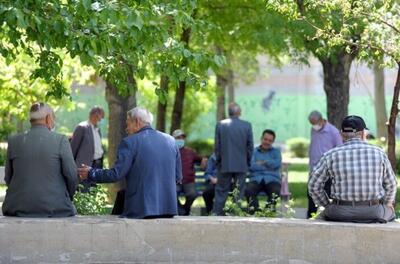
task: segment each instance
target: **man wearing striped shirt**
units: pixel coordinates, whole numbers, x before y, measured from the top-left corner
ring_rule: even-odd
[[[356,222],[366,223],[377,222],[383,223],[394,220],[395,216],[393,204],[395,200],[397,183],[396,178],[386,154],[381,148],[371,145],[366,142],[367,129],[364,120],[358,116],[348,116],[343,121],[341,127],[341,133],[344,141],[343,145],[335,148],[325,153],[316,166],[313,171],[308,186],[310,195],[316,204],[325,207],[321,217],[327,220],[335,221]],[[324,190],[324,184],[328,179],[332,179],[331,195],[332,201],[329,200]]]

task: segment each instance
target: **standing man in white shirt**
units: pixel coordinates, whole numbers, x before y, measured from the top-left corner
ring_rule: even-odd
[[[98,126],[100,122],[104,119],[104,109],[98,106],[94,106],[90,111],[88,121],[81,122],[75,129],[71,141],[71,146],[74,159],[78,168],[83,164],[91,164],[91,168],[96,168],[103,169],[103,157],[104,151],[101,142],[101,132]],[[85,192],[89,191],[91,183],[87,181],[82,182],[84,188],[80,191]]]

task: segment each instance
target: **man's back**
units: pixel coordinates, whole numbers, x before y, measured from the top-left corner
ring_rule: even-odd
[[[52,217],[72,216],[76,212],[71,200],[78,183],[77,170],[67,138],[61,135],[51,132],[44,126],[33,126],[31,130],[23,134],[18,134],[9,139],[5,181],[8,186],[7,192],[3,206],[3,214],[13,216]]]
[[[220,121],[217,125],[215,139],[215,151],[218,169],[223,173],[228,172],[247,172],[250,165],[250,162],[253,149],[253,137],[251,124],[238,118],[231,118]]]
[[[124,206],[123,216],[135,218],[143,218],[152,216],[167,215],[177,215],[176,190],[176,181],[181,179],[182,175],[181,170],[181,161],[179,151],[172,137],[164,133],[155,130],[147,125],[134,134],[123,139],[119,147],[117,161],[112,169],[100,170],[93,170],[93,176],[94,180],[100,183],[104,182],[114,182],[125,177],[127,183]]]
[[[332,178],[332,198],[339,200],[350,201],[359,201],[378,200],[384,198],[389,201],[393,201],[396,191],[395,187],[396,181],[391,166],[384,151],[378,147],[369,144],[359,139],[352,139],[345,142],[345,144],[329,151],[323,156],[313,172],[309,185],[315,191],[319,182],[323,182],[328,177]],[[318,194],[314,191],[309,192],[316,201],[323,205],[328,203],[321,193]]]

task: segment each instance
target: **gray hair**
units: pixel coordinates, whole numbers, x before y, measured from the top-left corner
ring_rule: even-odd
[[[323,117],[321,113],[319,111],[315,110],[313,111],[309,114],[309,115],[308,119],[311,120],[311,119],[319,121],[319,120],[323,119]]]
[[[89,113],[90,116],[94,114],[100,114],[104,113],[104,111],[102,107],[98,106],[93,106],[95,107],[92,107]]]
[[[362,138],[362,132],[364,131],[358,131],[356,132],[341,132],[342,136],[344,140],[348,140],[356,138]]]
[[[30,109],[29,116],[31,122],[34,121],[38,120],[43,119],[48,115],[50,114],[54,114],[54,111],[48,104],[40,102],[32,105]]]
[[[241,111],[241,110],[240,106],[236,103],[233,102],[229,104],[228,108],[228,112],[229,116],[236,116],[240,115]]]
[[[144,123],[151,125],[153,121],[153,115],[151,112],[144,108],[140,107],[135,107],[127,112],[129,118],[134,119],[132,120],[138,119]]]

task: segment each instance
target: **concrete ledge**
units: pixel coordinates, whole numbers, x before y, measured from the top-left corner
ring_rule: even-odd
[[[383,225],[377,224],[368,225],[343,223],[334,223],[304,220],[206,217],[180,217],[172,219],[138,220],[109,217],[78,217],[65,219],[28,219],[0,217],[0,263],[400,263],[400,225],[396,223]]]

